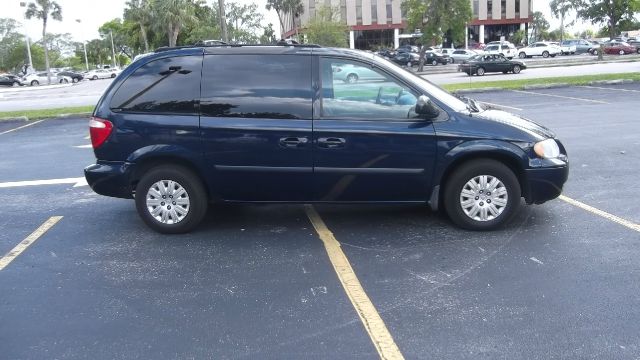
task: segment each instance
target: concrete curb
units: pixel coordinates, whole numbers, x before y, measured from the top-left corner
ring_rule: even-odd
[[[21,87],[9,87],[0,91],[0,93],[9,93],[16,92],[33,91],[44,90],[60,88],[72,86],[73,86],[79,83],[67,83],[65,84],[57,84],[37,86],[30,86],[26,85]]]
[[[26,116],[8,117],[4,117],[0,118],[0,122],[26,122],[39,120],[44,119],[62,119],[71,118],[84,117],[88,117],[93,113],[87,112],[83,113],[79,113],[61,114],[55,116],[40,118],[31,119]]]
[[[551,84],[528,85],[524,85],[519,89],[526,90],[537,90],[542,89],[561,88],[577,86],[585,86],[583,85],[577,85],[565,83],[549,83]],[[466,89],[462,89],[454,91],[451,93],[462,94],[475,93],[492,92],[504,90],[514,90],[500,87],[486,87],[484,88]],[[632,79],[618,79],[616,80],[600,80],[588,82],[586,85],[607,85],[626,84],[639,82]]]

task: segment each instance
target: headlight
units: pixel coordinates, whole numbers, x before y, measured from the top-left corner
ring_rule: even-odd
[[[546,139],[535,144],[533,148],[535,153],[541,158],[550,159],[556,158],[560,155],[560,151],[559,147],[557,143],[554,139]]]

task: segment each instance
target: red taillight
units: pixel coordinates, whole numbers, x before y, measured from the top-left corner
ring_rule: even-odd
[[[92,143],[93,148],[96,149],[104,143],[111,133],[113,128],[113,124],[107,120],[95,117],[92,117],[89,123],[90,129],[90,135]]]

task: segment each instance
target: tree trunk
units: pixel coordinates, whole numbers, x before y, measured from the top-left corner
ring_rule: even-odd
[[[47,80],[49,85],[51,84],[50,67],[48,53],[48,45],[46,35],[47,18],[45,17],[43,20],[43,29],[42,31],[44,48],[45,62],[46,71],[47,75]]]
[[[281,28],[280,34],[280,38],[283,39],[284,39],[285,28],[284,27],[284,22],[282,18],[281,11],[277,11],[277,13]]]
[[[423,44],[420,49],[419,58],[418,72],[422,72],[424,67],[425,60],[426,48]]]
[[[178,26],[171,24],[168,27],[167,33],[169,41],[169,47],[173,47],[176,46],[177,40],[178,34],[179,36],[179,31]]]
[[[148,53],[149,51],[149,45],[146,30],[143,24],[141,23],[140,22],[140,27],[141,33],[143,40],[145,48],[145,53]]]

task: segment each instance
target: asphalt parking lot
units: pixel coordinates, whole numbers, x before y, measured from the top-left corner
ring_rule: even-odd
[[[379,315],[398,350],[388,358],[427,359],[638,359],[640,355],[640,203],[637,199],[640,136],[637,109],[640,84],[631,84],[482,93],[470,96],[527,117],[554,129],[569,151],[571,172],[563,197],[539,206],[526,206],[506,228],[491,232],[470,232],[457,229],[443,215],[431,213],[426,206],[314,206],[317,213],[339,244],[374,309],[356,311],[353,304],[363,300],[349,298],[326,250],[324,237],[310,221],[309,209],[301,205],[215,205],[209,212],[205,223],[190,235],[164,236],[152,232],[139,220],[132,201],[99,197],[81,183],[82,168],[94,160],[89,144],[86,119],[47,120],[22,128],[23,123],[0,123],[0,229],[0,257],[25,239],[35,241],[0,270],[0,359],[204,359],[248,358],[273,359],[369,359],[379,357],[379,347],[371,341],[383,330],[367,327],[372,315]],[[28,236],[54,215],[63,217],[35,240]],[[63,179],[52,185],[40,180]]]

